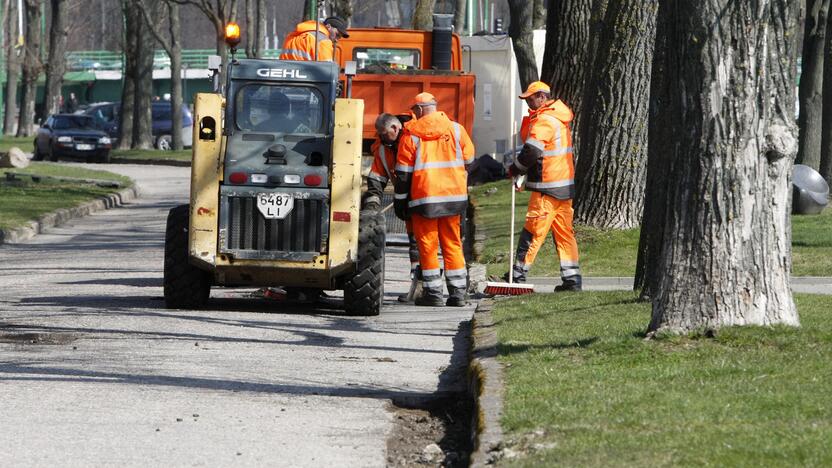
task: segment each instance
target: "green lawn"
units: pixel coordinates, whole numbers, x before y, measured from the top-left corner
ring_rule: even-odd
[[[578,294],[524,296],[498,302],[494,314],[499,340],[499,357],[506,369],[505,411],[502,422],[509,450],[517,456],[499,462],[505,466],[832,466],[832,370],[832,296],[796,295],[802,328],[723,328],[714,338],[680,337],[643,340],[643,333],[649,320],[650,305],[638,302],[632,292],[584,293]]]
[[[600,230],[576,224],[575,228],[581,257],[581,268],[585,276],[634,276],[639,236],[639,230]],[[508,181],[500,181],[476,187],[470,192],[477,207],[477,215],[486,232],[486,241],[480,261],[486,265],[488,274],[501,275],[507,271],[508,265],[510,210],[510,186]],[[793,275],[798,276],[832,276],[832,209],[826,209],[821,215],[793,216]],[[530,272],[531,276],[555,276],[559,270],[551,235],[542,247]],[[518,192],[515,213],[515,246],[524,223],[529,192]]]
[[[8,152],[10,148],[17,147],[23,151],[27,153],[32,153],[33,147],[34,137],[25,137],[21,138],[1,136],[0,139],[0,152]]]
[[[31,220],[60,208],[68,208],[121,189],[99,187],[95,185],[75,182],[62,182],[43,178],[41,182],[33,182],[29,177],[23,177],[21,182],[7,183],[4,174],[0,174],[0,229],[20,226]],[[77,178],[115,180],[120,181],[123,188],[133,184],[128,178],[105,171],[91,170],[59,164],[40,162],[33,162],[25,169],[0,169],[0,173],[5,172],[18,172],[48,176],[71,177]]]

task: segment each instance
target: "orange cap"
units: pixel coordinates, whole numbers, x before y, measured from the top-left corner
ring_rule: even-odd
[[[540,81],[536,81],[531,83],[530,83],[526,90],[523,94],[519,95],[519,99],[525,99],[538,92],[543,92],[550,93],[550,88],[547,84]]]
[[[437,105],[436,98],[431,93],[423,92],[416,95],[412,104],[411,107],[418,106],[422,106]]]

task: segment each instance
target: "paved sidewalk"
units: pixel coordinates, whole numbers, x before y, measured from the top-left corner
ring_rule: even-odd
[[[615,290],[632,290],[634,278],[630,277],[583,277],[583,286],[584,290],[596,291]],[[792,291],[798,293],[823,294],[832,294],[832,277],[792,277]],[[530,277],[528,282],[535,286],[535,291],[539,293],[548,293],[553,292],[554,287],[561,283],[560,278],[550,277]]]

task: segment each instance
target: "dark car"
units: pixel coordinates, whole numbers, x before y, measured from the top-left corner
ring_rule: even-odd
[[[158,149],[167,150],[172,148],[172,110],[170,101],[153,101],[152,106],[152,133],[154,140],[154,146]],[[119,102],[91,104],[83,113],[93,117],[99,127],[107,132],[112,139],[118,139],[121,106]],[[192,144],[193,118],[187,105],[182,104],[182,131],[183,145],[189,148]]]
[[[56,161],[60,157],[78,157],[83,158],[90,162],[109,162],[112,145],[112,140],[106,133],[97,127],[93,118],[85,115],[71,114],[56,114],[49,117],[43,125],[38,129],[34,143],[34,160],[46,159]]]

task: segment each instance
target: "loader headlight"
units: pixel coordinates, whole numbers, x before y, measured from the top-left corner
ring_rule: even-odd
[[[285,174],[282,181],[286,184],[299,184],[301,180],[300,175],[290,174],[286,175]]]

